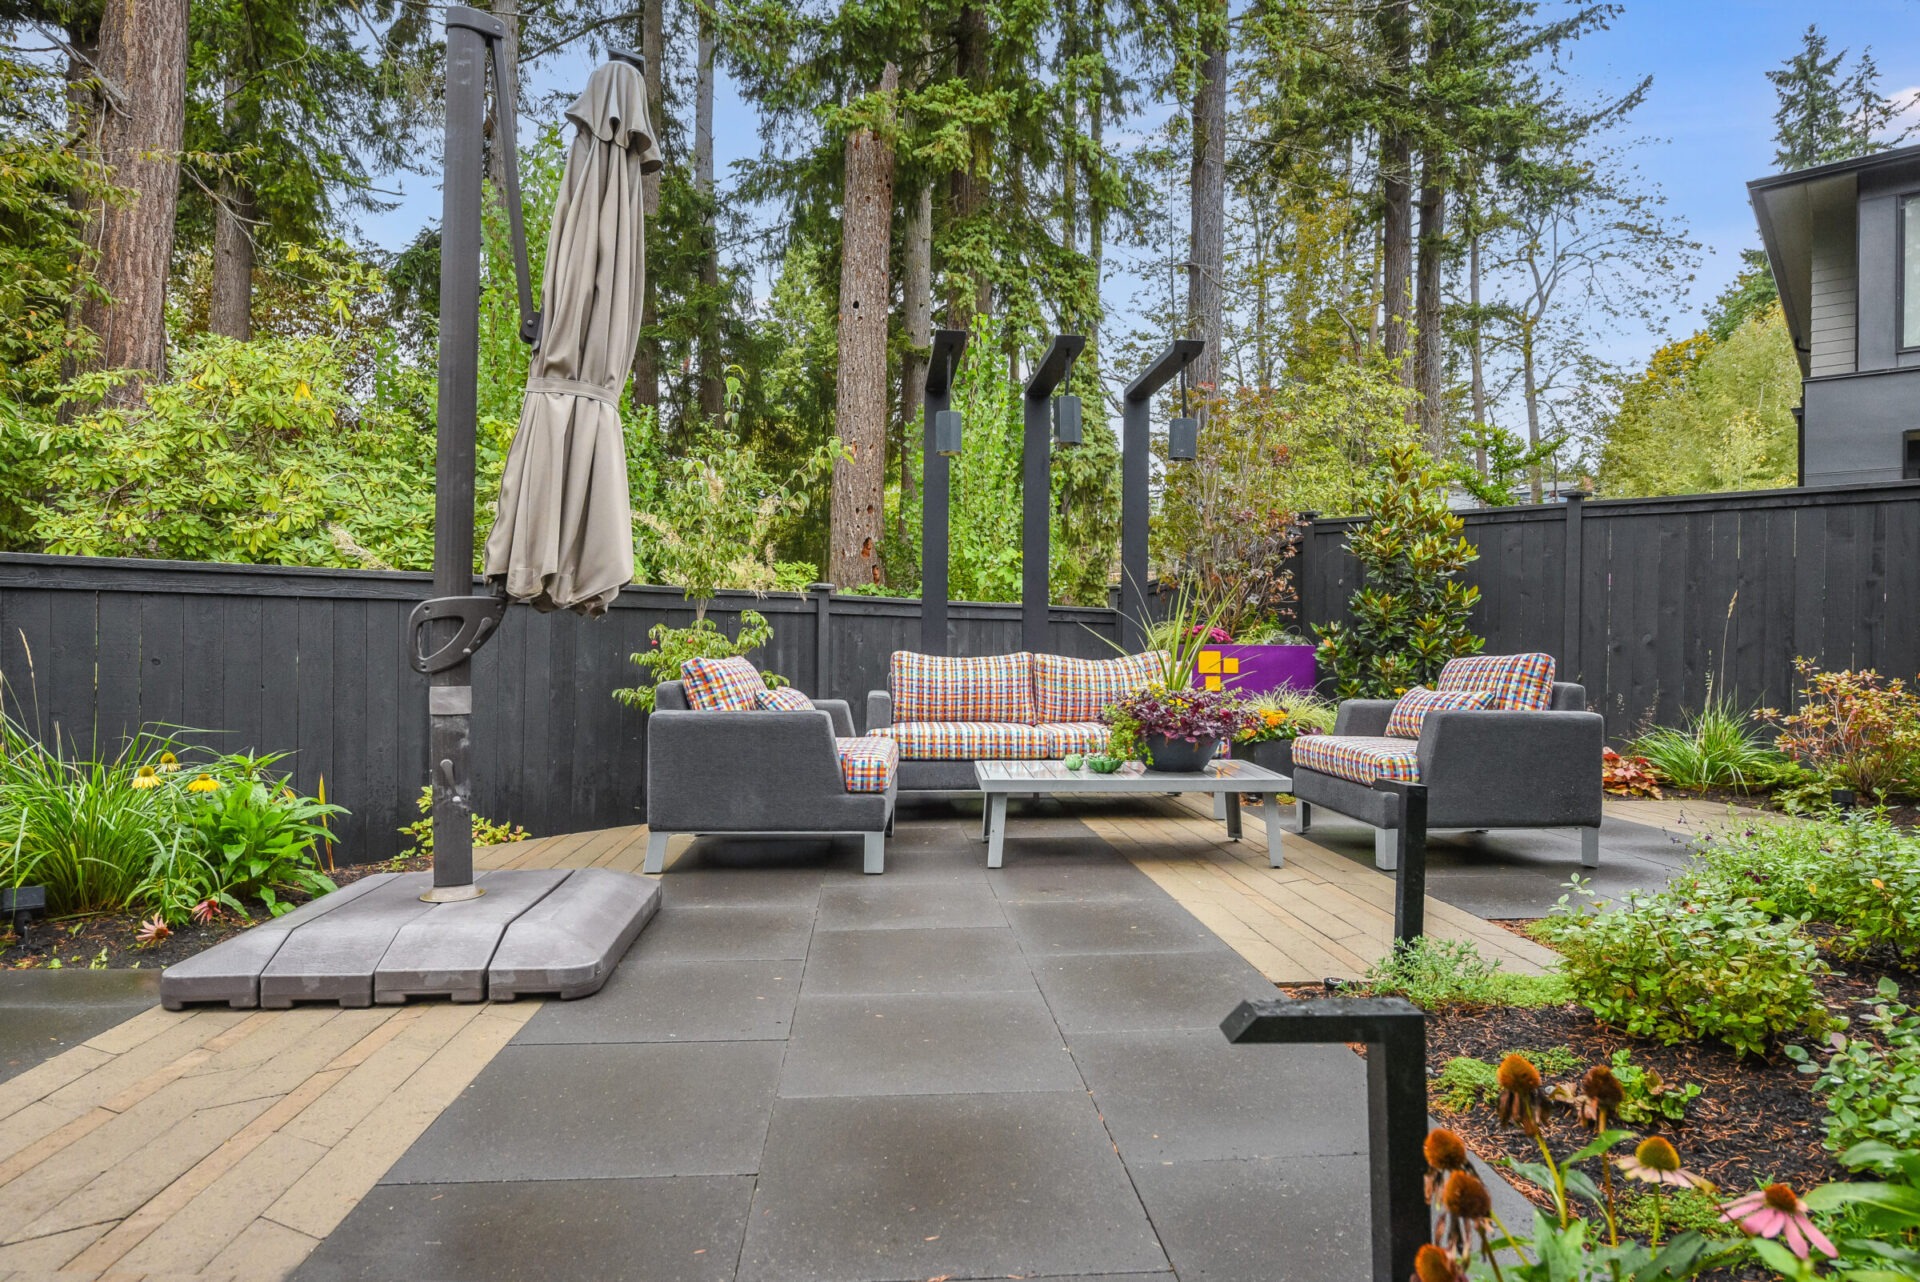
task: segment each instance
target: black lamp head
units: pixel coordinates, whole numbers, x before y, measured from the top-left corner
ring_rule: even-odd
[[[1054,439],[1063,446],[1077,446],[1083,442],[1082,407],[1080,398],[1072,394],[1064,394],[1053,401]]]
[[[1172,418],[1169,424],[1168,458],[1177,461],[1192,461],[1198,458],[1199,422],[1197,418],[1186,416]]]
[[[933,430],[935,450],[937,454],[950,458],[960,455],[962,448],[962,416],[958,410],[946,409],[935,412]]]

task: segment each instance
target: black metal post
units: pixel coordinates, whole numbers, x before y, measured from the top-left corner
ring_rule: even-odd
[[[1144,650],[1147,632],[1146,581],[1147,577],[1150,486],[1149,446],[1151,397],[1204,351],[1204,341],[1197,339],[1175,339],[1156,361],[1123,391],[1121,565],[1121,644],[1130,651]]]
[[[1024,393],[1022,587],[1022,647],[1032,653],[1048,650],[1047,638],[1050,595],[1050,524],[1051,396],[1087,340],[1081,335],[1056,335],[1026,384]]]
[[[1396,832],[1395,946],[1408,943],[1424,934],[1424,903],[1425,895],[1428,798],[1426,785],[1380,779],[1373,783],[1374,790],[1395,793],[1398,799],[1399,823]]]
[[[945,655],[948,648],[948,603],[950,479],[949,460],[936,451],[934,429],[935,415],[950,408],[952,375],[968,340],[968,331],[936,329],[928,362],[924,396],[922,494],[922,652]]]
[[[816,655],[813,697],[822,699],[832,697],[829,682],[831,671],[831,613],[834,587],[831,583],[817,582],[808,587],[815,606],[816,638]]]
[[[437,598],[467,597],[473,592],[475,430],[477,407],[478,317],[480,290],[482,159],[488,41],[505,37],[500,18],[458,5],[447,12],[446,109],[442,226],[435,524],[434,593]],[[464,658],[429,675],[430,751],[434,843],[433,898],[469,898],[481,893],[473,886],[470,777],[471,660]],[[431,623],[435,643],[450,641],[460,629],[452,620]]]
[[[1424,1188],[1424,1142],[1427,1126],[1425,1014],[1403,998],[1330,998],[1307,1001],[1280,998],[1243,1002],[1220,1025],[1229,1042],[1283,1044],[1358,1042],[1366,1045],[1373,1282],[1403,1282],[1413,1275],[1414,1256],[1431,1233]]]

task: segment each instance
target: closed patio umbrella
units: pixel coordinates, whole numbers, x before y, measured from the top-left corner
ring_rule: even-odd
[[[644,272],[642,177],[663,165],[647,113],[644,79],[634,66],[616,60],[595,70],[584,93],[566,111],[576,130],[552,218],[542,293],[543,329],[530,367],[521,419],[505,465],[494,524],[485,545],[484,571],[488,581],[539,610],[571,609],[587,615],[600,615],[633,575],[631,516],[622,430],[617,405],[634,354],[642,307]]]

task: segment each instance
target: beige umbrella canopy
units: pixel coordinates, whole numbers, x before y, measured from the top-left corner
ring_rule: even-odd
[[[598,616],[633,577],[631,513],[618,401],[633,358],[641,316],[644,274],[642,177],[663,164],[647,114],[644,78],[632,65],[615,61],[599,68],[566,114],[577,127],[553,214],[542,294],[543,331],[531,361],[521,419],[504,468],[495,521],[485,546],[484,571],[488,581],[542,611],[567,609]]]

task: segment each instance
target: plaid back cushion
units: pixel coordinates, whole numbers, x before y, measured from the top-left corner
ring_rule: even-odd
[[[1447,663],[1437,682],[1438,691],[1483,690],[1491,693],[1493,710],[1526,711],[1548,710],[1551,706],[1555,666],[1553,658],[1546,653],[1532,652],[1505,656],[1475,656],[1456,658]]]
[[[815,705],[805,694],[790,686],[783,686],[778,688],[762,689],[757,698],[757,706],[764,710],[812,710]]]
[[[1493,692],[1481,689],[1433,690],[1418,686],[1406,692],[1395,705],[1386,727],[1387,737],[1418,739],[1426,716],[1433,711],[1488,709],[1493,703]]]
[[[982,722],[1034,723],[1037,719],[1032,684],[1032,655],[1028,652],[976,658],[957,658],[902,651],[892,654],[889,681],[895,721]]]
[[[1038,722],[1098,722],[1105,707],[1124,695],[1147,685],[1160,669],[1160,655],[1150,652],[1106,660],[1088,660],[1048,654],[1035,654],[1031,657]]]
[[[681,672],[689,705],[693,710],[720,710],[731,711],[754,710],[758,705],[759,696],[767,689],[757,669],[742,656],[720,659],[696,658],[683,661]]]

